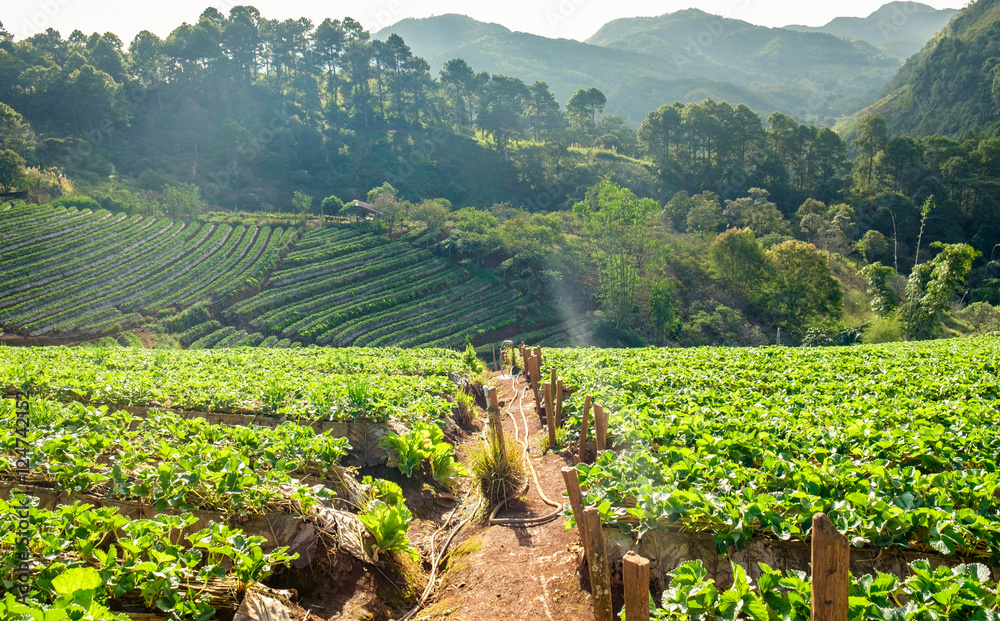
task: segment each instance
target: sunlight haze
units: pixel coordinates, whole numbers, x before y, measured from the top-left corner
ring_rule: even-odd
[[[208,2],[193,0],[140,4],[123,0],[30,0],[8,4],[0,13],[0,21],[19,40],[52,27],[67,37],[75,28],[87,33],[113,31],[127,44],[140,30],[149,30],[163,38],[183,22],[193,23],[208,5],[227,13],[232,6],[249,3],[270,19],[307,17],[318,23],[327,17],[338,19],[354,17],[373,33],[406,18],[418,18],[449,13],[465,14],[477,20],[498,23],[510,29],[555,38],[585,40],[607,22],[622,17],[653,16],[694,7],[709,13],[744,20],[755,24],[773,27],[795,24],[821,26],[837,16],[867,16],[885,3],[881,0],[849,0],[841,2],[806,3],[789,0],[703,0],[699,2],[651,2],[647,0],[625,0],[611,3],[594,0],[559,0],[474,3],[457,0],[414,1],[410,0],[364,0],[357,2],[282,2],[274,0],[251,2]],[[938,8],[959,8],[963,3],[952,0],[930,0],[923,3]]]

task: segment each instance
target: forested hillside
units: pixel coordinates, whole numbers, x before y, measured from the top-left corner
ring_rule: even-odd
[[[992,327],[996,312],[989,304],[960,315],[952,304],[1000,302],[995,246],[1000,243],[997,126],[969,132],[960,139],[898,135],[876,114],[861,118],[848,142],[834,131],[777,111],[763,118],[744,102],[706,99],[693,103],[662,102],[636,127],[608,111],[609,96],[595,85],[576,89],[562,105],[547,83],[480,71],[461,57],[449,59],[437,74],[397,35],[375,40],[354,21],[269,20],[250,7],[234,7],[227,16],[212,8],[162,40],[145,31],[127,46],[111,33],[44,33],[20,42],[4,34],[0,46],[0,190],[15,190],[16,239],[5,244],[12,282],[2,326],[24,333],[57,330],[81,339],[130,325],[167,322],[202,303],[209,309],[183,344],[284,341],[310,343],[473,341],[477,346],[504,335],[564,343],[760,344],[782,335],[786,342],[889,340],[978,331]],[[155,261],[163,254],[192,281],[161,299],[146,289],[146,278],[169,278]],[[214,262],[241,277],[236,287],[213,287],[197,275]],[[362,229],[351,243],[306,242],[348,222]],[[83,239],[92,254],[69,256],[66,274],[50,250],[71,247]],[[106,224],[122,231],[121,256],[97,242]],[[841,61],[855,63],[864,45],[816,34],[844,51]],[[738,57],[738,42],[762,34],[751,30],[720,42],[716,54]],[[393,251],[412,246],[411,263],[392,265]],[[768,64],[749,47],[745,64],[763,70]],[[97,300],[94,321],[73,313]],[[355,259],[371,272],[339,274]],[[997,2],[979,2],[962,15],[980,14]],[[125,277],[101,282],[101,264]],[[287,212],[263,224],[253,212]],[[61,277],[75,288],[57,302]],[[805,46],[799,55],[821,57],[824,49]],[[468,274],[505,289],[478,288]],[[286,234],[303,241],[282,251]],[[23,251],[39,263],[19,264]],[[248,281],[238,268],[252,266]]]
[[[964,7],[949,24],[917,54],[909,58],[897,75],[885,88],[882,98],[857,116],[876,112],[885,118],[888,128],[894,133],[906,133],[918,135],[940,134],[956,138],[975,128],[985,128],[1000,119],[1000,81],[997,67],[1000,42],[1000,3],[995,0],[979,0]],[[845,129],[852,127],[849,122],[844,125]]]

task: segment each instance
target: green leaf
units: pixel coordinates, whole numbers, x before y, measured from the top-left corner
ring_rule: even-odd
[[[95,590],[103,585],[103,583],[98,573],[94,568],[88,567],[76,567],[67,570],[52,580],[52,585],[57,594],[61,596],[70,596],[76,593]]]

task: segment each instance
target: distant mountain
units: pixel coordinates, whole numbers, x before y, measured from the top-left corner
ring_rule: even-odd
[[[930,6],[915,2],[890,2],[864,18],[854,17],[838,17],[823,26],[813,27],[798,25],[790,25],[785,28],[803,32],[822,32],[840,37],[861,40],[869,43],[901,58],[907,58],[922,49],[924,45],[955,16],[957,9],[936,9]]]
[[[858,120],[868,113],[882,114],[892,134],[928,135],[936,133],[957,137],[973,127],[985,128],[1000,119],[1000,0],[979,0],[960,10],[950,23],[918,53],[908,59],[898,73],[887,85],[878,101],[841,123],[840,128],[849,133]]]
[[[427,60],[435,74],[452,58],[463,58],[474,70],[517,77],[528,83],[544,80],[563,105],[578,88],[596,86],[608,97],[605,114],[618,114],[635,125],[640,124],[649,111],[665,103],[699,101],[707,97],[742,102],[765,114],[780,108],[783,102],[748,86],[752,83],[744,73],[702,56],[695,56],[680,63],[666,63],[654,56],[610,49],[566,39],[553,39],[510,30],[498,24],[480,22],[466,16],[451,14],[428,18],[403,20],[374,34],[375,38],[384,40],[393,32],[402,37],[414,54]]]
[[[805,121],[816,122],[851,113],[876,92],[896,71],[903,61],[868,43],[844,39],[823,33],[805,33],[779,28],[769,28],[711,15],[695,8],[660,16],[619,19],[608,23],[586,41],[599,46],[655,56],[678,63],[697,58],[708,59],[743,74],[743,81],[734,81],[737,85],[754,87],[781,102],[783,111]]]

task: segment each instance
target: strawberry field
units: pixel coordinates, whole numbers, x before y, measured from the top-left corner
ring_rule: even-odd
[[[120,348],[0,348],[0,528],[0,580],[13,589],[23,549],[30,559],[29,607],[10,598],[0,601],[0,617],[84,608],[94,620],[125,612],[153,611],[172,619],[209,618],[238,605],[248,592],[281,598],[280,593],[262,584],[270,575],[348,555],[364,563],[381,566],[396,553],[416,554],[405,536],[411,517],[397,483],[358,476],[342,464],[351,447],[348,439],[310,425],[319,420],[391,422],[395,430],[378,436],[405,476],[418,476],[421,463],[446,487],[463,471],[437,425],[453,411],[458,379],[479,371],[476,361],[447,350],[341,349],[156,351]],[[214,424],[210,412],[244,413],[246,424]]]
[[[361,225],[314,228],[179,220],[43,207],[8,208],[0,225],[0,283],[0,327],[26,337],[91,339],[150,323],[201,303],[213,305],[212,316],[195,325],[186,322],[176,335],[182,346],[195,348],[282,347],[293,345],[453,347],[512,326],[526,302],[515,290],[476,276],[427,250],[422,228],[392,240]]]
[[[578,430],[585,394],[611,411],[608,446],[592,464],[577,465],[586,504],[599,508],[604,525],[620,529],[636,542],[671,541],[671,532],[682,537],[710,537],[718,552],[743,559],[764,587],[778,589],[786,601],[809,586],[750,560],[763,549],[756,541],[809,542],[813,515],[823,511],[849,540],[858,558],[878,560],[884,551],[903,551],[908,559],[920,556],[983,563],[965,571],[903,565],[905,575],[924,577],[908,581],[888,576],[864,587],[879,592],[882,604],[920,601],[914,594],[890,599],[904,589],[979,590],[981,604],[994,606],[996,585],[983,583],[1000,564],[1000,382],[997,364],[1000,342],[995,337],[845,348],[720,348],[619,350],[545,349],[545,370],[557,369],[572,393],[563,407],[575,417],[569,428]],[[690,594],[677,581],[668,595],[670,612],[688,610],[678,602],[699,593],[714,601],[716,615],[730,614],[719,594],[701,569],[686,565],[672,574],[690,581]],[[727,576],[738,582],[742,568]]]

